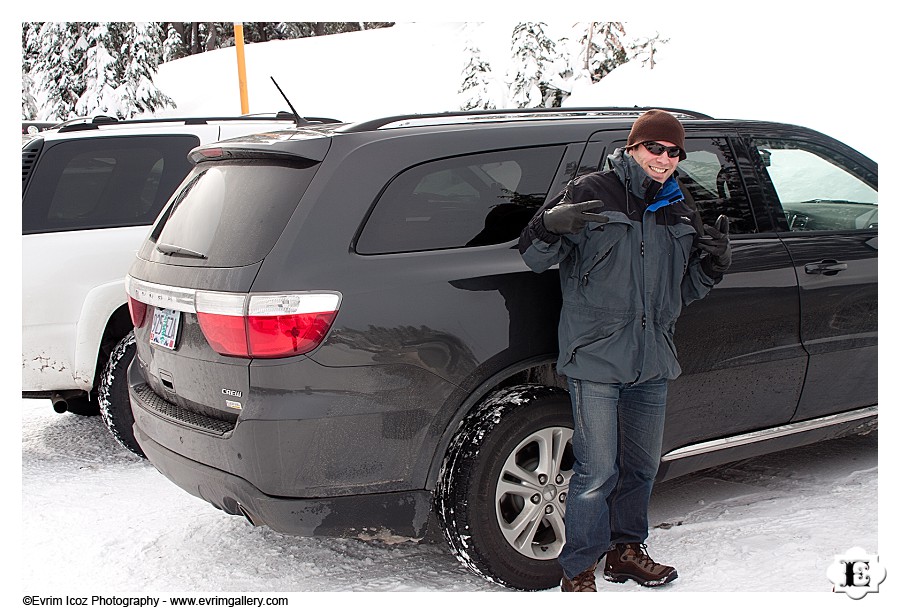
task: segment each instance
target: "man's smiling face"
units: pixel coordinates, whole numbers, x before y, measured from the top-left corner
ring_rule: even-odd
[[[664,183],[674,172],[680,160],[678,157],[670,158],[665,151],[658,155],[652,154],[643,144],[639,144],[630,150],[631,155],[651,178],[660,183]],[[675,146],[675,144],[667,141],[655,141],[662,145],[669,146]]]

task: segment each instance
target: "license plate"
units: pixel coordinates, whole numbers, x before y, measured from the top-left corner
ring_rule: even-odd
[[[180,318],[180,312],[172,309],[156,308],[154,312],[150,334],[150,343],[169,349],[174,349],[176,343]]]

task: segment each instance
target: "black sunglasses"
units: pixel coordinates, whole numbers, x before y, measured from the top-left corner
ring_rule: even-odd
[[[670,158],[681,158],[684,153],[683,149],[677,146],[665,146],[659,143],[652,141],[646,141],[641,144],[653,155],[660,155],[665,151]]]

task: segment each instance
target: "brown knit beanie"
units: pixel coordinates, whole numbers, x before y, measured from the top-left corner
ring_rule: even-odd
[[[674,144],[681,148],[682,154],[679,159],[683,161],[686,157],[684,142],[684,129],[681,123],[672,115],[668,112],[656,109],[652,109],[645,112],[633,123],[627,142],[627,149],[647,141],[666,141]]]

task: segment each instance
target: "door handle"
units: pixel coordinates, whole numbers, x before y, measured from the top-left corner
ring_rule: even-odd
[[[812,274],[835,275],[841,271],[847,269],[848,265],[845,263],[836,261],[836,260],[827,259],[819,262],[805,264],[805,272],[808,274]]]

